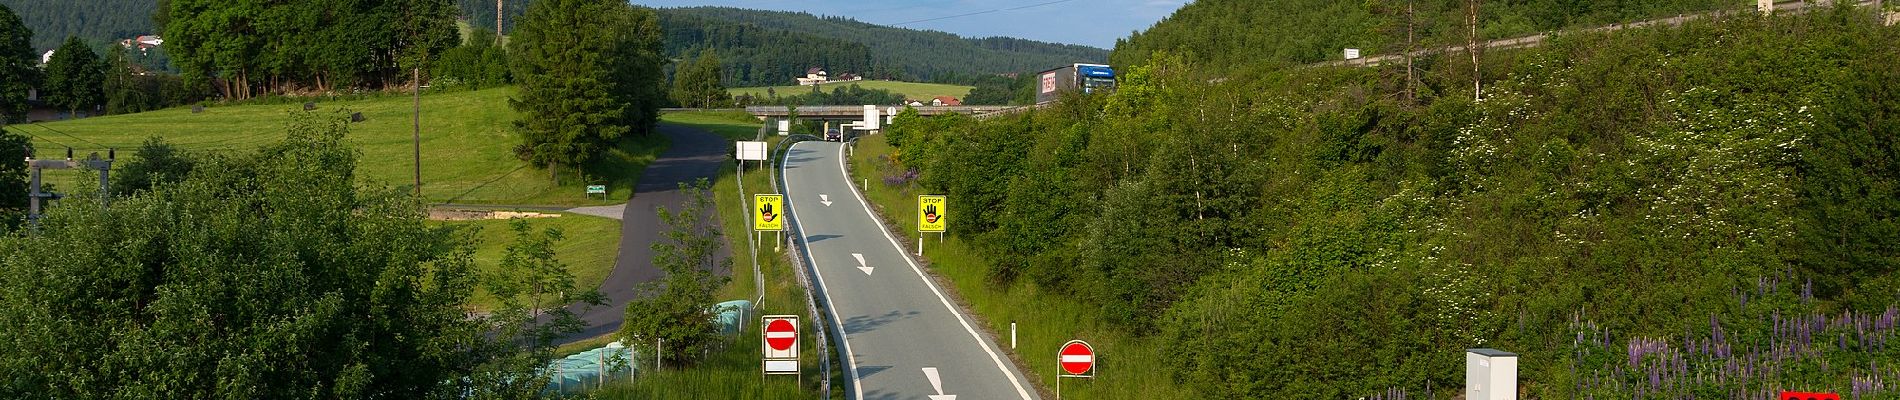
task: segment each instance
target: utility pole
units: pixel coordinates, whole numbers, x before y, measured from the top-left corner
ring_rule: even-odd
[[[1469,0],[1468,26],[1469,30],[1468,45],[1467,49],[1472,61],[1474,86],[1474,101],[1481,101],[1481,75],[1477,24],[1478,26],[1478,15],[1480,8],[1479,0]]]
[[[503,26],[504,6],[503,8],[504,0],[496,0],[497,5],[496,9],[497,13],[496,22],[496,45],[498,46],[502,44]]]
[[[109,206],[110,200],[109,183],[109,173],[116,154],[115,150],[109,150],[108,158],[101,160],[95,152],[88,159],[81,162],[73,160],[73,150],[68,147],[66,159],[60,160],[34,160],[30,147],[25,160],[30,170],[28,225],[33,231],[37,231],[42,214],[44,200],[52,200],[62,198],[59,194],[42,192],[43,170],[48,169],[75,169],[84,166],[100,171],[100,198],[102,206]]]
[[[415,67],[413,71],[412,89],[414,101],[413,128],[414,168],[414,182],[415,194],[420,199],[422,195],[422,182],[420,174],[421,167],[420,162],[420,127],[419,123],[420,107],[419,86],[420,82],[419,67]]]

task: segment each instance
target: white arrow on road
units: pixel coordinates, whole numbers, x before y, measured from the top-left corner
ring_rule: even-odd
[[[858,253],[852,253],[852,255],[860,265],[857,267],[868,275],[870,275],[874,268],[867,266],[866,262],[862,254]]]
[[[939,374],[938,369],[934,367],[925,367],[921,370],[926,376],[933,388],[937,394],[927,396],[931,400],[955,400],[957,395],[944,395]]]
[[[820,194],[821,199],[820,203],[828,207],[833,203],[829,199],[828,194]]]

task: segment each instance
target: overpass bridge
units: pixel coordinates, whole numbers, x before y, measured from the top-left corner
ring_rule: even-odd
[[[803,106],[796,109],[799,118],[826,119],[842,119],[863,118],[866,113],[864,106]],[[923,106],[914,108],[923,116],[931,116],[952,114],[981,115],[1000,112],[1016,108],[1012,106]],[[790,116],[792,110],[785,106],[754,106],[744,108],[748,113],[762,119],[785,118]],[[903,109],[901,107],[887,106],[879,109],[882,114],[893,115]]]

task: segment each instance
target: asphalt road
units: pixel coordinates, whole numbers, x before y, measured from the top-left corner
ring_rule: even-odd
[[[719,136],[694,128],[664,124],[658,126],[658,131],[670,140],[670,147],[642,172],[633,196],[626,205],[622,216],[622,236],[615,267],[603,282],[599,290],[607,299],[607,305],[591,307],[580,315],[589,327],[583,331],[563,338],[557,343],[569,343],[617,331],[622,324],[626,304],[636,297],[635,287],[641,283],[659,279],[665,275],[651,264],[653,253],[650,246],[660,238],[664,226],[654,211],[661,206],[677,211],[689,197],[677,188],[680,183],[692,183],[702,178],[713,179],[721,168],[733,165],[727,152],[728,142]],[[706,224],[714,223],[710,212]]]
[[[816,277],[816,284],[834,324],[833,329],[843,334],[834,337],[846,358],[847,391],[856,399],[925,399],[938,394],[955,395],[962,399],[1036,399],[1034,389],[992,339],[976,330],[977,323],[955,307],[885,230],[852,187],[844,171],[841,143],[807,141],[795,144],[789,150],[783,171],[786,198]],[[943,393],[936,392],[923,369],[936,368]]]

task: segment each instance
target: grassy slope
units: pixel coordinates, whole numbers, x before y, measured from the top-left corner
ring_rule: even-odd
[[[506,104],[512,89],[500,88],[472,92],[458,91],[427,94],[422,97],[422,156],[424,195],[431,202],[495,204],[581,205],[610,204],[614,201],[588,198],[571,173],[564,173],[563,185],[553,185],[544,169],[533,168],[517,160],[510,151],[519,139],[508,132],[515,114]],[[301,111],[299,103],[212,107],[197,115],[184,108],[29,125],[15,125],[8,128],[33,134],[41,155],[63,153],[61,144],[81,147],[80,156],[104,146],[117,148],[123,161],[149,136],[162,136],[184,149],[211,152],[247,150],[282,139],[288,113]],[[404,95],[360,100],[318,102],[318,113],[362,112],[368,120],[351,126],[350,137],[363,152],[358,169],[360,177],[399,186],[412,182],[412,99]],[[640,170],[665,147],[658,135],[627,140],[594,167],[598,171],[610,171],[612,175],[596,178],[609,184],[611,193],[605,199],[623,199],[629,197]],[[77,173],[50,173],[48,179],[69,189],[83,181]]]
[[[670,112],[662,115],[662,122],[670,124],[687,126],[702,129],[716,134],[729,140],[742,140],[749,141],[755,139],[762,122],[748,113],[735,111],[730,112],[712,111],[693,111],[691,112]]]
[[[748,316],[746,330],[735,337],[725,349],[717,351],[701,364],[688,368],[669,368],[656,374],[643,374],[637,380],[611,383],[593,394],[598,398],[677,398],[681,399],[758,398],[763,393],[768,398],[817,398],[819,354],[811,341],[802,342],[803,387],[799,389],[793,376],[776,376],[760,380],[758,316]],[[740,193],[732,169],[722,169],[713,189],[722,229],[730,247],[738,257],[733,259],[731,280],[716,296],[721,300],[758,298],[751,259],[742,255],[749,249],[747,235],[751,235],[748,206],[751,194],[770,192],[768,171],[748,168],[745,178],[745,194]],[[766,233],[757,254],[759,267],[765,273],[766,290],[759,314],[795,314],[801,317],[801,328],[809,328],[810,315],[805,312],[803,288],[798,284],[787,258],[790,249],[772,249],[773,234]],[[718,113],[669,113],[663,119],[667,122],[693,126],[718,132],[723,136],[750,139],[756,130],[756,121]],[[842,374],[833,369],[834,397],[842,398]]]
[[[556,245],[556,255],[575,277],[575,285],[579,288],[597,288],[613,268],[621,236],[621,221],[606,218],[577,214],[561,213],[562,217],[527,219],[533,233],[556,227],[563,232],[565,238]],[[491,273],[498,267],[506,248],[516,241],[516,234],[510,226],[511,220],[481,220],[477,221],[432,221],[431,224],[477,230],[475,236],[478,241],[474,258],[478,270],[484,273]],[[474,295],[474,305],[483,308],[492,307],[494,300],[485,293],[479,292]]]
[[[961,99],[967,96],[974,87],[956,85],[891,81],[882,81],[866,80],[862,81],[832,83],[820,86],[822,90],[828,91],[856,84],[866,89],[883,89],[905,96],[906,98],[927,101],[937,96],[949,96]],[[791,85],[770,87],[780,96],[785,96],[809,93],[812,87]],[[730,92],[735,96],[749,94],[755,97],[767,97],[767,87],[732,88]]]
[[[1053,390],[1057,367],[1055,354],[1063,343],[1073,339],[1087,340],[1098,354],[1097,379],[1066,379],[1062,383],[1064,397],[1080,398],[1174,399],[1192,397],[1192,393],[1172,381],[1160,344],[1119,332],[1093,316],[1094,310],[1063,295],[1048,293],[1025,281],[1008,287],[997,287],[985,276],[988,260],[958,237],[948,237],[940,243],[933,236],[924,246],[925,258],[932,272],[951,283],[964,305],[984,319],[991,331],[1006,337],[1011,320],[1018,323],[1018,346],[1012,356],[1026,363],[1033,378],[1044,390]],[[918,237],[913,214],[918,193],[916,185],[893,186],[882,183],[881,177],[890,174],[882,160],[894,150],[884,142],[884,135],[872,135],[858,140],[851,158],[851,172],[855,180],[869,178],[871,185],[865,189],[867,200],[879,208],[880,215],[911,243]]]

